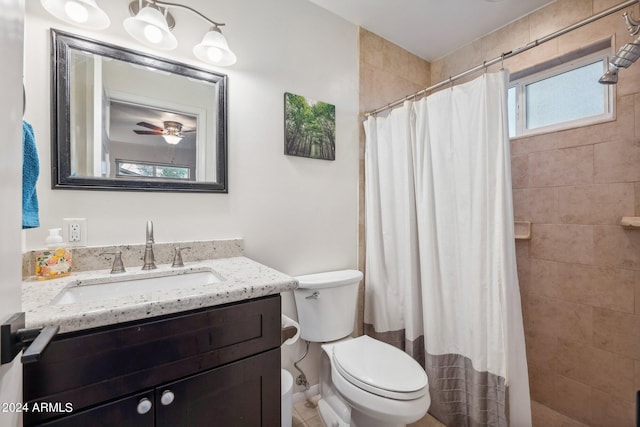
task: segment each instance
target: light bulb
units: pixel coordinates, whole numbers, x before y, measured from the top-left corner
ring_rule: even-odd
[[[207,50],[207,57],[212,61],[216,62],[220,61],[224,54],[222,50],[217,47],[209,47]]]
[[[162,39],[162,33],[160,29],[155,26],[149,24],[144,27],[144,35],[147,40],[152,43],[159,43]]]
[[[65,12],[70,19],[77,23],[85,23],[88,21],[89,13],[85,6],[75,1],[69,1],[65,3],[64,8]]]

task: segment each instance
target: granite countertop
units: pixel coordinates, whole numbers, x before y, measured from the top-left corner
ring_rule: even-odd
[[[63,278],[41,281],[31,277],[23,281],[22,299],[23,309],[26,313],[26,327],[35,327],[56,325],[60,327],[59,333],[69,332],[157,316],[255,298],[291,290],[297,288],[297,281],[293,278],[243,256],[184,263],[185,267],[178,269],[172,269],[169,264],[158,265],[158,269],[144,272],[133,268],[124,273],[128,276],[141,276],[179,270],[185,271],[212,270],[223,280],[217,283],[191,286],[186,288],[147,292],[143,294],[109,297],[96,301],[65,304],[57,304],[60,292],[67,287],[87,285],[114,278],[118,275],[109,275],[110,270],[100,270],[79,272]],[[105,283],[99,286],[109,286],[114,284]]]

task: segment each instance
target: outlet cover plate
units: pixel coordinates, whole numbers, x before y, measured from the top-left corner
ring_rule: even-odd
[[[87,246],[87,222],[86,218],[63,218],[63,238],[65,243],[69,246]]]

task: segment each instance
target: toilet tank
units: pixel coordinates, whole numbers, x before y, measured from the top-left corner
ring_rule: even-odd
[[[301,338],[313,342],[324,342],[333,341],[348,336],[353,332],[356,314],[358,287],[363,275],[359,270],[342,270],[336,271],[312,274],[296,277],[299,283],[299,287],[293,291],[296,303],[301,334]]]

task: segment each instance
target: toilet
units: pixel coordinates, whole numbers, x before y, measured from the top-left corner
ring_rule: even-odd
[[[354,327],[357,302],[358,286],[363,276],[358,270],[342,270],[296,277],[300,286],[293,292],[297,307],[301,338],[308,341],[322,343],[319,412],[325,426],[332,427],[403,427],[420,419],[426,414],[430,404],[427,375],[422,367],[411,357],[397,348],[367,336],[351,337]]]

